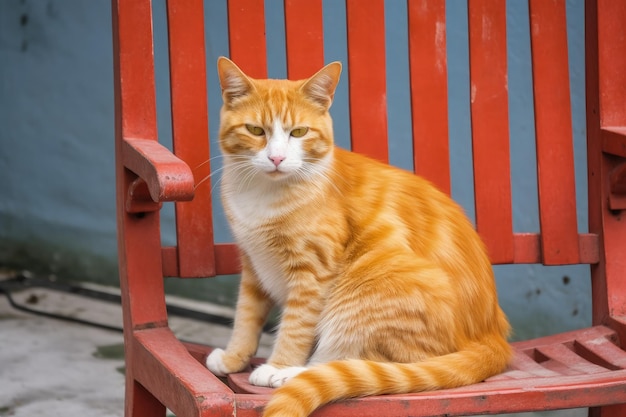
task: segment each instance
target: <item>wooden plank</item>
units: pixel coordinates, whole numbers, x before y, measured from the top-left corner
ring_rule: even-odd
[[[445,2],[408,1],[409,55],[413,144],[414,164],[416,174],[423,176],[431,181],[441,190],[450,195],[450,175],[448,125],[446,31]]]
[[[178,247],[166,246],[168,247],[162,247],[161,250],[163,277],[178,277],[179,273],[178,260]]]
[[[535,118],[535,127],[538,173],[539,205],[542,242],[543,262],[547,265],[570,263],[576,263],[579,258],[577,239],[576,203],[569,78],[567,44],[566,9],[565,0],[552,1],[530,0],[531,45]]]
[[[507,55],[506,38],[506,3],[499,0],[469,0],[470,61],[471,109],[475,202],[477,230],[487,246],[491,262],[505,263],[514,261],[514,247],[512,217],[509,135]]]
[[[606,338],[596,338],[598,339],[584,340],[576,340],[574,347],[577,353],[591,362],[598,364],[608,369],[626,369],[626,353],[614,343]]]
[[[626,127],[620,126],[621,127],[601,128],[602,148],[603,152],[618,156],[625,157],[626,159]]]
[[[120,282],[126,330],[166,321],[167,316],[163,299],[163,284],[160,276],[159,254],[160,244],[158,211],[139,216],[127,214],[125,205],[128,189],[137,178],[124,165],[124,148],[128,147],[127,138],[133,138],[157,141],[156,106],[152,38],[152,13],[150,1],[136,1],[132,2],[118,0],[112,2],[114,64],[116,177],[118,240]],[[131,301],[136,297],[141,297],[141,303]]]
[[[119,0],[114,2],[113,19],[115,35],[114,48],[116,94],[115,98],[117,107],[121,116],[118,121],[122,138],[131,138],[157,140],[156,105],[155,88],[154,61],[152,43],[152,17],[151,2],[147,1],[125,2]]]
[[[228,22],[230,58],[248,75],[255,78],[267,78],[267,58],[265,28],[264,0],[228,0]]]
[[[323,27],[322,0],[285,0],[284,5],[287,64],[288,79],[301,79],[309,77],[321,69],[324,63]]]
[[[615,321],[617,329],[625,328],[621,317],[626,316],[626,281],[623,274],[626,269],[626,238],[626,224],[623,211],[611,211],[605,202],[612,200],[612,206],[617,208],[626,206],[626,199],[619,198],[619,194],[612,193],[607,184],[611,182],[612,172],[624,163],[623,159],[606,155],[602,152],[604,147],[608,145],[611,152],[615,150],[613,140],[607,141],[608,137],[617,138],[613,135],[626,125],[624,119],[624,95],[620,93],[624,88],[626,81],[623,71],[626,66],[626,56],[622,52],[626,46],[623,23],[626,18],[626,5],[622,2],[607,1],[593,2],[585,2],[586,80],[588,151],[589,211],[590,215],[589,230],[601,235],[603,248],[602,261],[596,268],[592,268],[593,323]],[[621,336],[625,333],[620,329]]]
[[[146,182],[152,201],[156,202],[190,200],[194,197],[193,175],[187,164],[176,156],[168,149],[156,141],[149,139],[142,139],[124,138],[119,150],[118,156],[122,161],[125,167],[133,172]]]
[[[524,377],[528,378],[537,377],[551,377],[558,376],[559,374],[542,366],[526,354],[516,350],[509,366],[511,368],[518,372],[518,374],[514,374],[518,380]],[[487,381],[498,380],[497,376],[488,379]]]
[[[626,107],[625,103],[626,91],[626,61],[623,57],[626,46],[626,27],[624,23],[626,18],[626,1],[609,1],[598,3],[598,42],[600,46],[598,58],[599,72],[599,88],[601,92],[600,121],[603,128],[609,127],[626,126]]]
[[[384,162],[388,162],[386,89],[384,7],[384,0],[371,0],[366,2],[359,0],[346,0],[348,52],[349,92],[350,114],[350,126],[352,137],[352,150]]]
[[[514,259],[512,263],[519,264],[528,264],[543,263],[543,252],[541,248],[541,235],[534,233],[519,233],[514,235]],[[573,261],[569,264],[595,264],[600,261],[600,257],[599,236],[597,234],[590,233],[579,235],[575,238],[579,249],[580,256],[577,260]],[[564,262],[561,264],[568,264]]]
[[[167,0],[167,7],[169,43],[170,77],[173,147],[175,154],[186,162],[192,169],[204,165],[210,170],[209,142],[205,44],[204,39],[204,16],[202,0]],[[177,235],[179,272],[181,277],[203,277],[215,275],[215,264],[213,244],[212,206],[210,186],[196,188],[194,199],[189,202],[176,202],[176,227]],[[195,178],[197,185],[203,178]]]
[[[226,275],[241,273],[241,265],[238,248],[235,244],[223,244],[217,243],[215,247],[216,267],[218,275]]]
[[[419,393],[376,396],[340,401],[325,406],[315,411],[315,417],[350,417],[357,415],[361,417],[390,416],[403,416],[426,417],[444,415],[456,416],[481,414],[508,413],[575,408],[609,404],[616,404],[626,401],[626,371],[616,371],[608,374],[592,375],[560,376],[553,378],[534,378],[530,379],[487,382],[454,389],[439,390]],[[247,417],[258,416],[258,410],[263,408],[269,398],[269,393],[262,395],[242,394],[236,393],[237,417]]]
[[[588,361],[578,355],[563,344],[553,344],[555,345],[546,346],[538,349],[542,354],[562,364],[568,368],[568,374],[585,374],[606,373],[608,369]]]

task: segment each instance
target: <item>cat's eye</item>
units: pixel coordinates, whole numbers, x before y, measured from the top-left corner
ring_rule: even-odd
[[[308,131],[308,128],[306,127],[299,127],[294,129],[290,132],[290,136],[297,138],[303,137]]]
[[[249,132],[254,135],[257,136],[261,136],[265,134],[264,129],[258,126],[250,125],[251,124],[246,124],[245,126],[248,131]]]

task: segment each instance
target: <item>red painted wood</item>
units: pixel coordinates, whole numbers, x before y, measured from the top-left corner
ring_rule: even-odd
[[[324,65],[323,30],[322,0],[285,0],[284,4],[287,63],[287,70],[288,78],[295,80],[309,77],[321,69]]]
[[[544,347],[538,349],[538,352],[555,362],[559,364],[558,368],[562,370],[561,374],[568,375],[591,374],[603,373],[607,372],[607,369],[601,366],[592,363],[579,356],[563,344],[557,344]],[[545,362],[541,363],[545,366]]]
[[[586,395],[578,395],[573,398],[559,390],[537,389],[504,389],[486,397],[479,392],[470,393],[460,392],[456,393],[444,392],[445,398],[435,395],[422,394],[367,397],[360,400],[349,400],[326,406],[313,413],[311,417],[345,417],[357,415],[361,417],[378,417],[382,415],[389,417],[411,416],[416,417],[427,417],[439,415],[458,416],[472,414],[488,414],[499,413],[503,410],[515,410],[512,412],[552,410],[562,408],[572,408],[569,404],[582,404],[597,392],[589,390]],[[260,416],[260,410],[265,402],[265,397],[242,394],[236,394],[237,407],[237,417]],[[594,398],[604,403],[611,403],[623,397],[617,382],[611,379],[603,384],[606,392]],[[594,383],[580,386],[582,393],[586,387],[593,388]]]
[[[127,213],[139,214],[147,212],[152,212],[160,210],[162,207],[162,203],[153,201],[146,181],[141,178],[137,178],[129,184],[127,189],[125,209]]]
[[[541,249],[541,235],[532,233],[519,233],[514,235],[514,259],[512,263],[519,264],[528,264],[543,263],[543,253]],[[580,254],[579,261],[572,263],[594,264],[600,261],[599,239],[597,234],[580,234],[576,239]]]
[[[151,2],[147,1],[130,2],[121,0],[112,0],[113,8],[114,42],[115,76],[116,90],[115,103],[121,114],[116,119],[123,138],[157,139],[155,86],[154,77],[154,65],[152,45]]]
[[[178,256],[178,252],[177,247],[168,246],[170,247],[162,247],[161,250],[162,264],[163,272],[162,270],[163,277],[179,277]]]
[[[621,164],[615,166],[612,170],[609,175],[609,208],[614,211],[626,209],[626,162],[622,162]]]
[[[140,384],[135,381],[128,366],[126,368],[126,392],[125,415],[130,416],[150,415],[151,416],[161,416],[166,414],[166,408],[159,400]]]
[[[155,141],[147,139],[125,139],[120,150],[123,165],[146,181],[152,200],[156,202],[190,200],[194,197],[194,183],[193,176],[189,167],[166,148]]]
[[[384,12],[384,0],[372,0],[365,2],[358,0],[346,0],[348,53],[350,122],[352,150],[384,162],[388,162],[386,84],[385,53]]]
[[[156,145],[156,112],[152,49],[145,46],[152,45],[151,11],[150,2],[126,2],[119,0],[112,3],[114,62],[114,82],[116,111],[115,120],[116,181],[120,283],[124,311],[124,325],[128,332],[135,328],[154,323],[163,323],[167,316],[164,304],[158,302],[162,298],[163,288],[160,282],[149,283],[160,276],[160,240],[158,212],[150,212],[142,216],[128,213],[126,202],[131,184],[137,179],[137,174],[131,172],[125,163],[134,157],[128,153],[130,147],[127,138],[143,138],[145,144]],[[157,196],[169,194],[159,191]],[[141,297],[141,302],[136,300]]]
[[[130,348],[135,361],[143,366],[135,368],[135,377],[145,388],[154,393],[158,393],[159,398],[165,406],[177,415],[193,415],[200,416],[206,410],[213,409],[211,416],[231,416],[233,412],[232,391],[227,387],[202,364],[198,362],[168,328],[156,328],[136,332],[134,342]]]
[[[626,280],[624,276],[626,269],[626,214],[624,210],[612,210],[608,203],[608,199],[604,198],[602,202],[603,206],[603,224],[604,228],[603,235],[604,258],[606,262],[604,265],[606,276],[605,281],[606,288],[607,312],[609,316],[618,317],[626,315]],[[605,162],[603,176],[606,180],[610,180],[610,173],[622,164],[626,163],[623,158],[619,162],[608,158]],[[604,189],[605,194],[609,192],[608,187]],[[622,341],[626,344],[626,339]]]
[[[123,305],[126,310],[124,326],[130,330],[147,326],[162,326],[166,324],[167,315],[163,299],[164,290],[161,275],[159,222],[158,212],[150,212],[140,216],[129,214],[124,214],[121,220],[120,231],[124,236],[124,241],[119,244],[120,257],[124,260],[120,265],[120,276],[129,278],[120,281]]]
[[[602,128],[602,150],[606,153],[612,154],[617,156],[626,157],[626,127],[612,127],[608,128]]]
[[[445,2],[408,1],[409,52],[413,146],[415,172],[431,181],[441,190],[450,195],[450,173],[448,131],[447,72]]]
[[[248,75],[255,78],[267,78],[265,23],[264,0],[228,0],[228,17],[230,58]]]
[[[586,103],[587,157],[588,200],[589,222],[589,231],[598,234],[600,242],[602,241],[603,229],[602,221],[603,217],[603,192],[602,163],[603,159],[600,128],[599,111],[598,52],[599,47],[598,42],[597,2],[585,2],[585,49]],[[605,261],[603,253],[599,262],[591,267],[592,311],[593,324],[599,324],[603,323],[608,314],[608,308]]]
[[[237,246],[234,244],[215,243],[214,248],[214,254],[216,275],[229,275],[241,273],[241,265]],[[177,247],[162,247],[163,276],[170,277],[176,277],[180,276],[177,252]]]
[[[626,314],[626,283],[624,279],[626,242],[623,236],[626,231],[626,224],[623,220],[623,211],[612,211],[609,206],[610,194],[610,176],[616,167],[624,163],[626,158],[603,154],[604,147],[609,147],[608,151],[613,151],[615,128],[604,128],[603,123],[608,120],[614,123],[621,118],[619,106],[614,105],[617,99],[612,92],[622,90],[625,81],[623,74],[614,72],[613,68],[624,68],[625,55],[615,55],[615,51],[626,46],[626,40],[623,36],[623,28],[617,28],[617,23],[626,17],[626,11],[623,4],[602,1],[586,3],[586,57],[587,97],[588,167],[589,230],[599,234],[603,250],[600,262],[592,268],[593,314],[594,323],[612,322],[617,328],[623,328],[624,324],[612,318]],[[622,333],[625,340],[626,334]]]
[[[487,246],[490,258],[495,263],[508,263],[514,261],[514,248],[511,201],[511,186],[509,136],[507,56],[506,39],[506,3],[498,0],[470,0],[469,8],[471,111],[475,202],[477,230]]]
[[[618,337],[611,337],[616,340],[611,340],[608,336],[607,338],[590,340],[578,339],[573,343],[576,353],[582,357],[594,363],[596,363],[608,369],[626,369],[626,357],[623,356],[623,350],[616,345]]]
[[[535,105],[535,126],[538,172],[538,181],[543,260],[548,265],[578,262],[578,247],[576,243],[577,226],[574,172],[568,62],[566,28],[565,0],[553,1],[530,0],[530,13],[533,86]]]
[[[223,275],[236,274],[241,272],[241,265],[239,257],[239,253],[236,244],[216,244],[215,247],[216,267],[218,275]]]
[[[626,126],[626,109],[624,103],[624,97],[626,97],[626,59],[615,59],[615,55],[622,54],[626,45],[626,26],[624,22],[626,15],[626,3],[624,2],[608,5],[609,0],[600,1],[603,7],[599,7],[598,18],[598,41],[601,46],[599,50],[599,87],[602,92],[601,101],[601,127]]]
[[[204,33],[204,16],[202,0],[168,0],[167,5],[169,43],[170,78],[173,145],[174,152],[192,168],[205,164],[209,165],[208,113],[207,94],[199,94],[207,91],[206,80],[206,63]],[[215,276],[215,265],[213,243],[212,205],[210,187],[198,187],[192,202],[177,202],[176,207],[176,225],[180,276],[185,277]],[[195,183],[199,182],[202,178],[196,178]]]

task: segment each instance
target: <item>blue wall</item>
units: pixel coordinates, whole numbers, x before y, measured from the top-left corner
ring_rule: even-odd
[[[115,266],[116,249],[114,191],[112,56],[109,0],[1,0],[0,7],[0,173],[0,263],[68,277],[116,283]],[[496,268],[501,301],[520,337],[580,327],[590,322],[589,280],[588,267],[549,267],[524,265]],[[507,0],[512,171],[513,177],[514,229],[519,232],[538,232],[537,196],[527,3],[519,0]],[[473,219],[470,129],[466,1],[448,0],[447,17],[452,193]],[[391,163],[411,169],[407,46],[406,41],[406,1],[386,0],[389,125]],[[580,232],[587,231],[584,102],[584,31],[583,0],[567,1],[568,10],[570,70]],[[206,2],[210,128],[212,153],[218,150],[215,142],[220,101],[214,63],[219,55],[229,55],[226,34],[226,8],[224,0]],[[159,136],[166,145],[169,141],[167,57],[164,1],[154,1]],[[282,1],[265,0],[270,77],[278,78],[286,76]],[[341,60],[346,65],[345,8],[340,1],[324,0],[326,62]],[[339,145],[349,147],[347,84],[345,78],[338,90],[332,110]],[[173,208],[167,204],[163,212],[163,237],[166,244],[174,243]],[[229,234],[218,208],[217,240],[229,241]]]

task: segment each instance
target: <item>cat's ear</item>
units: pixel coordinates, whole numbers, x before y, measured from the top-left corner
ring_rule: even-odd
[[[302,85],[301,89],[309,98],[322,106],[323,106],[326,111],[331,106],[336,88],[339,81],[342,68],[341,63],[336,61],[327,65],[310,78]]]
[[[218,58],[217,65],[219,79],[224,103],[228,105],[237,99],[248,95],[254,88],[251,81],[236,64],[224,56]]]

